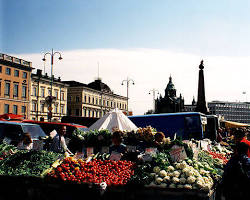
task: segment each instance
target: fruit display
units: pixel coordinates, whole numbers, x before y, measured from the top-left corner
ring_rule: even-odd
[[[19,176],[40,176],[44,170],[45,170],[51,167],[52,163],[55,162],[58,158],[60,154],[52,152],[44,151],[37,151],[19,150],[15,152],[15,153],[0,161],[0,175]]]
[[[81,159],[76,159],[69,157],[64,159],[62,163],[50,172],[47,176],[48,178],[57,179],[64,181],[68,181],[78,183],[95,183],[99,184],[104,182],[108,185],[125,185],[129,180],[134,173],[135,163],[128,161],[118,161],[104,160],[94,159],[88,162]]]

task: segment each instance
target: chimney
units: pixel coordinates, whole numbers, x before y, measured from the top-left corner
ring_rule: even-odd
[[[40,78],[42,75],[42,70],[41,69],[37,69],[37,74]]]

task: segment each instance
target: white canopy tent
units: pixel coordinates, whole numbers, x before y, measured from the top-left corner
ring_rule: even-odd
[[[122,131],[129,131],[136,130],[137,128],[133,122],[125,115],[122,112],[122,111],[117,108],[114,109],[106,114],[92,125],[88,128],[91,130],[98,130],[107,129],[111,132],[113,132],[113,130],[117,128],[118,129]]]

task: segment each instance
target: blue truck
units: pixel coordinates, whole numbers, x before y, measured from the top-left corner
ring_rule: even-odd
[[[198,112],[182,112],[180,113],[175,113],[155,114],[143,115],[133,116],[129,116],[129,119],[138,127],[143,127],[150,126],[154,128],[159,132],[163,132],[166,136],[167,137],[169,137],[173,138],[175,134],[182,137],[182,139],[191,139],[189,138],[201,139],[205,137],[205,133],[207,121],[207,117],[203,114]]]

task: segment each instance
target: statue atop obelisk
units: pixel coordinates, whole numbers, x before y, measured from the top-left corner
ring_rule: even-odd
[[[198,89],[198,93],[197,104],[195,110],[196,112],[200,112],[205,114],[209,114],[209,112],[206,101],[205,94],[205,90],[204,77],[203,68],[204,70],[203,60],[202,60],[199,66],[199,74]]]

